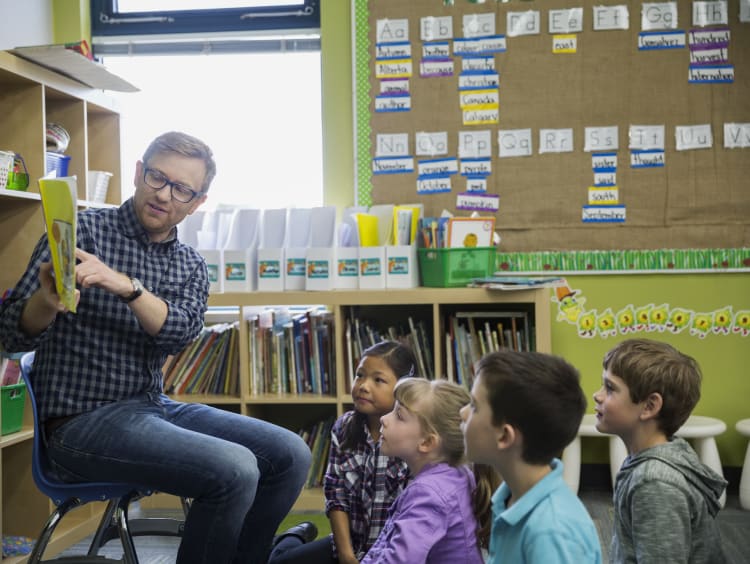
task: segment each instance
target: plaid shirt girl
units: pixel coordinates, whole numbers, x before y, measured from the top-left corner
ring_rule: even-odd
[[[339,510],[349,515],[351,538],[355,555],[358,559],[362,558],[373,544],[386,521],[389,508],[406,484],[409,477],[407,465],[399,459],[380,455],[380,443],[374,441],[365,424],[366,441],[352,450],[341,450],[340,445],[343,440],[343,429],[356,412],[350,411],[341,416],[333,425],[329,461],[324,482],[327,515],[331,510]],[[335,557],[337,557],[336,544],[332,542]]]

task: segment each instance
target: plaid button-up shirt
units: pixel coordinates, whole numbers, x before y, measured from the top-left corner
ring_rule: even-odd
[[[352,418],[355,412],[351,411],[346,413],[335,422],[332,432],[329,460],[324,482],[324,489],[326,500],[326,512],[337,510],[345,512],[349,515],[351,538],[355,555],[360,559],[374,543],[386,521],[389,508],[405,486],[409,477],[406,463],[396,458],[380,455],[380,442],[375,442],[365,424],[366,441],[352,450],[341,450],[340,445],[343,440],[343,430],[347,421]]]
[[[141,328],[133,312],[114,295],[99,288],[82,288],[77,313],[60,313],[49,327],[36,337],[28,337],[20,330],[19,321],[26,302],[39,286],[39,263],[51,261],[46,234],[36,245],[26,271],[7,300],[0,305],[0,343],[10,352],[36,350],[33,379],[41,419],[78,414],[108,403],[146,392],[160,392],[162,388],[162,367],[168,354],[177,353],[198,335],[203,325],[209,285],[205,261],[194,249],[179,242],[175,234],[164,242],[152,243],[136,216],[133,202],[130,198],[118,208],[89,210],[78,213],[77,246],[96,256],[109,267],[140,280],[147,289],[165,301],[168,307],[167,317],[159,333],[152,337]]]

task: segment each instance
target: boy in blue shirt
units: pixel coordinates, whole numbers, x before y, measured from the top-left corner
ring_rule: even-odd
[[[562,479],[562,461],[556,457],[576,435],[586,407],[586,399],[580,385],[578,371],[561,358],[541,353],[502,351],[485,355],[477,364],[471,403],[462,409],[464,440],[467,457],[475,462],[493,465],[505,479],[492,498],[492,527],[488,563],[600,564],[602,560],[601,549],[596,529],[585,507]]]

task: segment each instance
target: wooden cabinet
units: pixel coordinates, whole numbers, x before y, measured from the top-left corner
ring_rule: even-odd
[[[271,421],[295,431],[323,418],[339,416],[352,407],[346,384],[347,374],[344,327],[346,319],[352,315],[366,315],[386,320],[398,320],[409,314],[418,316],[431,329],[432,365],[436,376],[446,375],[445,337],[448,319],[458,311],[496,312],[503,311],[522,311],[526,313],[534,329],[535,349],[544,352],[551,352],[551,313],[548,288],[516,291],[492,291],[483,289],[461,288],[419,288],[401,290],[364,290],[317,292],[293,291],[213,294],[209,299],[209,306],[235,307],[240,324],[240,396],[177,396],[182,401],[200,401]],[[323,304],[333,313],[335,337],[336,396],[306,395],[252,395],[250,388],[248,329],[245,319],[250,311],[261,306],[298,306]],[[323,509],[323,495],[319,489],[304,490],[295,507],[297,509]]]
[[[24,271],[33,248],[44,230],[43,215],[36,181],[46,173],[46,124],[52,122],[60,123],[70,133],[71,141],[65,153],[70,157],[69,174],[78,176],[78,207],[120,204],[121,195],[120,116],[114,102],[103,93],[5,52],[0,52],[0,150],[15,152],[23,157],[29,174],[30,183],[27,191],[0,190],[0,292],[12,287]],[[48,499],[37,491],[31,476],[31,452],[33,428],[30,408],[27,404],[24,414],[24,425],[20,432],[0,437],[0,534],[36,537],[53,508]],[[95,503],[77,510],[64,520],[49,549],[51,554],[89,534],[95,527],[100,508]],[[88,170],[104,170],[113,173],[109,186],[106,204],[93,204],[85,200]]]

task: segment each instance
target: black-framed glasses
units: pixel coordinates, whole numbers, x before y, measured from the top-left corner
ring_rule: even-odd
[[[201,191],[196,191],[182,184],[172,181],[158,170],[150,168],[144,168],[144,183],[153,190],[158,191],[169,185],[172,199],[176,200],[182,203],[189,203],[195,198],[205,193]]]

